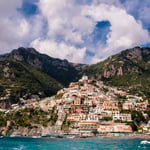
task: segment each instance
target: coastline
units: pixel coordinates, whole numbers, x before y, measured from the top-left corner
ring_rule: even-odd
[[[112,136],[114,137],[110,136],[106,136],[96,137],[97,138],[101,138],[106,139],[104,138],[109,139],[107,138],[112,139],[150,139],[150,136],[146,135],[135,135],[131,136]]]
[[[7,137],[11,138],[18,137],[25,138],[23,137],[30,138],[46,138],[44,137],[49,138],[64,139],[81,139],[79,138],[84,139],[92,139],[90,138],[97,139],[150,139],[150,135],[146,135],[140,134],[142,135],[132,135],[116,136],[107,136],[109,135],[101,136],[86,137],[82,137],[73,135],[56,135],[40,136],[26,136],[16,135],[4,136],[2,137]]]

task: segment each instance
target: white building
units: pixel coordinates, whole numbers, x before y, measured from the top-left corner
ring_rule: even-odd
[[[99,120],[99,116],[95,114],[88,114],[87,117],[86,121],[94,121],[98,122]]]
[[[131,116],[131,114],[125,114],[122,113],[118,114],[114,114],[113,117],[114,122],[115,120],[126,121],[132,121]]]

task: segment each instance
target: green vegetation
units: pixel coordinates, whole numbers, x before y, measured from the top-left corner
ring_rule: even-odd
[[[103,117],[103,119],[101,120],[110,121],[112,120],[112,117]]]
[[[127,123],[127,121],[117,120],[115,120],[114,123]]]
[[[109,90],[107,88],[104,88],[102,89],[106,94]]]
[[[61,93],[55,96],[56,99],[61,99],[64,94],[65,93]]]
[[[85,74],[92,78],[99,79],[105,82],[103,83],[110,86],[115,86],[120,88],[125,91],[126,90],[128,90],[130,94],[134,94],[133,95],[137,94],[140,96],[145,96],[148,98],[150,94],[150,64],[149,62],[150,58],[150,49],[148,48],[135,48],[127,50],[126,50],[116,55],[112,56],[105,60],[99,63],[89,66],[86,67],[84,71]],[[136,49],[139,53],[137,55]]]
[[[118,106],[121,112],[123,109],[122,108],[123,106],[122,105],[127,99],[127,97],[125,96],[119,95],[121,94],[116,94],[116,98],[118,101]]]
[[[56,122],[58,117],[56,108],[54,106],[50,113],[51,118],[50,118],[52,125],[55,125]]]
[[[84,85],[83,82],[78,82],[79,87],[80,87]]]
[[[119,95],[121,94],[116,94],[116,96],[117,100],[121,102],[124,102],[128,99],[127,98],[126,96]]]
[[[2,86],[0,86],[0,96],[2,96],[4,92],[4,87]]]
[[[26,94],[33,95],[38,95],[41,97],[50,96],[56,93],[61,87],[61,85],[56,81],[52,78],[33,67],[24,63],[16,61],[4,61],[0,63],[2,65],[0,69],[2,69],[2,70],[7,66],[9,74],[9,75],[10,76],[6,77],[2,74],[0,74],[0,96],[5,96],[7,93],[9,96],[9,98],[12,103],[14,102],[18,102],[19,98]]]
[[[34,125],[42,125],[46,127],[50,121],[47,116],[50,114],[47,112],[42,111],[44,110],[31,108],[25,108],[27,109],[16,111],[17,112],[13,112],[6,114],[1,114],[0,117],[0,127],[6,127],[7,123],[7,121],[10,121],[11,123],[8,129],[11,130],[9,129],[16,127],[14,128],[23,127],[32,128],[36,126]]]
[[[137,131],[137,127],[134,122],[128,122],[127,125],[130,125],[133,131]]]
[[[123,108],[120,112],[120,113],[131,114],[131,110],[123,110]]]
[[[96,83],[96,80],[92,80],[92,82],[90,84],[96,87],[98,87]]]
[[[3,113],[0,113],[0,127],[5,127],[7,124],[7,117],[5,117]]]
[[[146,124],[146,121],[141,111],[139,111],[133,110],[132,112],[131,110],[131,115],[132,119],[135,123],[136,125],[140,125],[141,122],[145,122]]]
[[[66,115],[61,127],[61,128],[65,133],[69,133],[69,127],[73,127],[74,126],[74,122],[70,121],[67,121],[67,115]]]
[[[66,60],[56,59],[58,58],[53,58],[43,54],[41,54],[38,52],[33,48],[24,48],[22,47],[18,49],[13,51],[14,52],[10,53],[10,57],[14,56],[16,54],[21,57],[22,57],[22,62],[24,62],[29,65],[41,71],[54,79],[63,85],[66,86],[71,82],[76,80],[77,75],[78,77],[78,72],[74,66]],[[81,64],[80,66],[82,66]]]
[[[150,110],[146,110],[146,111],[143,112],[147,114],[148,114],[149,119],[150,117]]]
[[[35,49],[31,48],[25,48],[21,47],[21,48],[14,50],[10,53],[6,55],[1,56],[0,66],[0,96],[2,96],[9,95],[7,91],[8,90],[10,90],[10,94],[13,95],[13,99],[14,99],[12,103],[17,102],[18,102],[19,98],[20,98],[26,94],[33,95],[38,95],[42,98],[43,97],[50,96],[56,94],[56,92],[64,86],[66,86],[72,81],[76,81],[78,76],[78,72],[74,66],[66,60],[63,60],[52,58],[46,55],[38,53]]]
[[[97,105],[96,104],[92,104],[92,106],[94,109]]]

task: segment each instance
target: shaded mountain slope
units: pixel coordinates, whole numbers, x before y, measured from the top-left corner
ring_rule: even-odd
[[[33,96],[31,95],[38,95],[39,97],[43,97],[52,95],[56,93],[61,87],[62,89],[62,85],[54,79],[50,77],[46,74],[35,68],[30,65],[28,65],[24,63],[16,61],[8,61],[4,60],[6,61],[0,61],[0,98],[1,96],[0,106],[4,108],[12,104],[13,103],[19,102],[19,98],[21,98],[26,95],[30,98]]]
[[[11,53],[4,55],[0,56],[0,60],[17,60],[21,62],[26,63],[34,67],[47,74],[51,77],[52,77],[62,84],[62,85],[67,86],[71,81],[75,81],[77,80],[78,72],[74,66],[66,60],[63,60],[55,58],[50,57],[44,54],[41,54],[38,52],[33,48],[19,48],[15,50],[14,49]]]

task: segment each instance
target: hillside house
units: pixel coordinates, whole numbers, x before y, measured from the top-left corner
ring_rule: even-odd
[[[114,124],[114,128],[113,126],[114,130],[113,132],[116,133],[132,133],[133,132],[132,129],[130,125],[122,124]]]
[[[103,106],[105,110],[119,110],[118,106],[112,101],[104,101]]]
[[[140,102],[138,102],[136,108],[137,106],[137,110],[140,110],[138,109],[142,110],[146,110],[148,106],[148,104],[149,104],[147,100],[146,101]]]
[[[88,113],[89,112],[89,108],[88,105],[80,104],[82,105],[71,105],[70,113]]]
[[[98,132],[101,133],[132,133],[133,132],[132,129],[130,125],[120,124],[110,124],[104,125],[100,124],[98,127]]]
[[[79,123],[79,132],[81,137],[86,137],[95,136],[95,133],[97,132],[98,124],[100,123],[96,122],[93,121],[94,122],[90,121],[83,121]]]
[[[99,122],[99,116],[95,114],[87,114],[86,122],[87,121],[92,121]]]
[[[77,97],[75,97],[74,100],[74,105],[80,105],[81,103],[81,98]]]
[[[134,110],[136,106],[136,103],[128,101],[124,103],[123,104],[123,110]]]
[[[132,121],[131,116],[131,114],[126,114],[121,113],[117,114],[113,114],[113,119],[114,121],[118,120],[123,121],[128,121],[128,122]]]
[[[98,104],[95,108],[91,107],[90,108],[89,113],[92,114],[101,114],[101,113],[103,110],[103,106],[98,106]]]
[[[80,113],[76,113],[74,114],[70,114],[67,116],[67,120],[72,121],[81,121],[86,120],[86,114]]]

